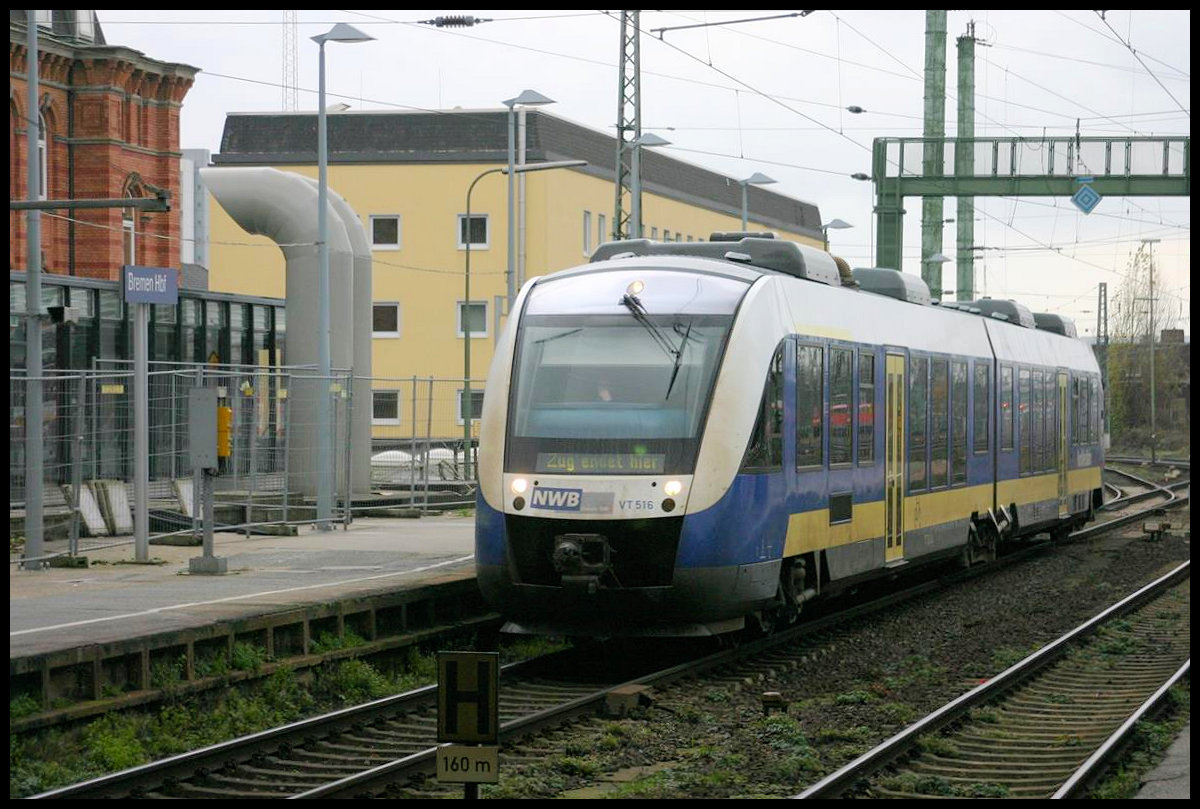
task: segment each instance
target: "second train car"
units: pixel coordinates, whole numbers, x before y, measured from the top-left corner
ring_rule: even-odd
[[[497,343],[482,412],[476,540],[477,579],[485,598],[508,619],[506,631],[598,636],[696,636],[733,632],[750,623],[759,630],[793,621],[805,602],[905,568],[955,556],[967,564],[992,559],[1001,543],[1046,531],[1064,533],[1090,519],[1101,498],[1101,377],[1092,353],[1063,318],[1035,318],[1012,302],[934,305],[921,280],[889,269],[852,270],[823,251],[759,234],[715,234],[701,243],[612,242],[599,247],[589,264],[529,281],[514,304],[515,315]]]

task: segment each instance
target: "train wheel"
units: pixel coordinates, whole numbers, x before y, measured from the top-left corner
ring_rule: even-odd
[[[997,535],[994,528],[986,523],[978,523],[972,522],[969,528],[969,536],[965,554],[967,565],[990,562],[995,561],[997,553]]]

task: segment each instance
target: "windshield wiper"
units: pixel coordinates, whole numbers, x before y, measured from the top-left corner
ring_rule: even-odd
[[[646,315],[644,306],[636,296],[626,293],[619,302],[628,308],[635,319],[648,331],[655,342],[671,359],[677,361],[678,357],[676,350],[667,337],[665,337],[659,328],[649,321]]]
[[[664,400],[668,399],[681,366],[682,356],[692,328],[692,321],[689,320],[686,332],[683,335],[678,349],[675,353],[674,365]],[[679,324],[676,324],[676,331]]]

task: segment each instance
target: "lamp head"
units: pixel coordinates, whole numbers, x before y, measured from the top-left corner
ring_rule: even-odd
[[[368,41],[375,39],[375,38],[345,23],[338,23],[327,33],[312,37],[312,40],[321,44],[327,41],[347,43],[354,43]]]
[[[534,90],[526,89],[521,94],[514,98],[501,102],[511,110],[516,105],[533,106],[548,105],[556,102]]]

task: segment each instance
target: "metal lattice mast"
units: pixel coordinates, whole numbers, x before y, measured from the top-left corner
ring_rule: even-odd
[[[295,10],[283,10],[283,41],[282,86],[282,108],[285,112],[298,110],[298,26]]]
[[[969,175],[973,170],[974,147],[972,141],[975,135],[974,120],[975,48],[974,25],[973,21],[968,24],[967,35],[957,38],[958,52],[958,121],[957,128],[958,146],[955,150],[955,172],[960,176]],[[957,201],[956,301],[970,301],[974,299],[974,268],[973,259],[974,227],[974,198],[969,196],[958,196]]]
[[[1097,356],[1100,369],[1102,386],[1105,405],[1104,410],[1105,432],[1110,432],[1109,412],[1108,399],[1108,348],[1109,344],[1107,283],[1101,281],[1098,286],[1098,298],[1096,340]]]
[[[630,238],[632,201],[625,205],[625,197],[634,193],[632,154],[635,147],[631,144],[640,137],[640,64],[639,33],[640,11],[621,11],[621,49],[618,82],[618,106],[615,193],[615,202],[612,226],[614,239]]]
[[[945,68],[947,11],[943,10],[927,10],[924,100],[924,135],[926,139],[923,171],[926,177],[943,175],[944,152],[942,142],[945,136]],[[921,276],[928,286],[934,300],[941,300],[943,292],[941,263],[930,258],[942,252],[943,200],[942,196],[925,196],[922,205],[922,235]]]

